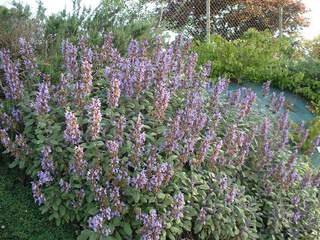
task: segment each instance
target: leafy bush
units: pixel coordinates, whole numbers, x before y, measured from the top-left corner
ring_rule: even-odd
[[[77,46],[65,41],[62,59],[64,63],[60,81],[37,72],[32,51],[25,51],[24,47],[32,49],[29,43],[22,44],[21,55],[24,64],[18,65],[6,49],[1,52],[2,71],[5,75],[3,89],[5,99],[1,108],[0,138],[6,154],[10,154],[15,158],[10,167],[20,166],[33,179],[32,190],[35,202],[39,204],[42,212],[49,212],[57,224],[73,221],[78,222],[84,229],[78,239],[176,239],[180,238],[203,239],[316,239],[320,233],[319,198],[320,174],[309,168],[305,160],[308,156],[297,154],[305,139],[295,145],[289,144],[288,137],[290,126],[287,112],[280,111],[284,103],[284,96],[273,96],[270,102],[266,97],[266,108],[262,112],[255,104],[255,93],[249,89],[227,92],[228,81],[220,80],[213,88],[208,88],[209,65],[205,65],[200,71],[196,71],[197,55],[188,51],[191,44],[180,37],[166,49],[158,39],[153,50],[146,42],[131,41],[126,56],[121,56],[112,45],[112,38],[109,34],[102,45],[94,51],[83,37]],[[269,85],[265,84],[265,93],[267,97]],[[310,150],[319,144],[319,137]]]
[[[210,43],[203,43],[195,44],[194,49],[199,55],[199,62],[202,64],[209,60],[214,62],[211,77],[215,79],[221,76],[227,76],[238,82],[243,82],[247,81],[261,83],[268,80],[272,80],[272,85],[278,88],[288,90],[292,92],[297,93],[309,100],[310,104],[316,112],[320,110],[320,105],[319,60],[310,57],[300,56],[296,59],[299,51],[293,45],[292,39],[276,39],[268,32],[258,32],[255,30],[249,30],[242,38],[234,41],[228,41],[219,36],[215,36]]]
[[[294,91],[299,94],[301,95],[310,101],[312,106],[314,107],[316,112],[320,113],[320,60],[306,56],[306,57],[292,64],[290,68],[290,71],[296,73],[303,73],[304,75],[303,81],[302,81],[298,84],[294,86]]]

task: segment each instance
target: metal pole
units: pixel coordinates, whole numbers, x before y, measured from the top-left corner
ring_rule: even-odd
[[[282,37],[283,37],[283,7],[282,5],[279,9],[279,34],[280,32],[279,36]]]
[[[160,2],[160,12],[159,16],[160,14],[159,19],[157,24],[157,28],[158,28],[162,25],[161,24],[163,17],[164,8],[164,4],[161,0]]]
[[[206,30],[207,40],[210,41],[211,25],[211,20],[210,5],[210,0],[206,0],[206,21],[207,19]]]

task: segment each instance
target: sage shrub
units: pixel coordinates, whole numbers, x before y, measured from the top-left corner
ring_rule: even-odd
[[[256,95],[252,90],[244,88],[234,91],[228,91],[228,80],[220,79],[215,85],[209,84],[210,63],[198,69],[196,54],[190,51],[191,43],[180,36],[171,44],[165,47],[159,38],[151,46],[146,42],[131,41],[126,55],[122,56],[112,45],[112,34],[107,34],[103,46],[91,48],[83,36],[76,45],[66,40],[62,44],[63,71],[59,81],[39,71],[37,65],[37,57],[30,43],[20,38],[21,56],[14,60],[7,50],[1,50],[2,94],[0,138],[5,154],[10,154],[13,160],[9,167],[23,167],[32,180],[31,188],[35,202],[43,212],[50,212],[50,218],[58,224],[74,222],[83,227],[78,239],[290,239],[317,239],[320,233],[319,198],[320,173],[308,165],[308,155],[302,155],[300,149],[306,139],[306,129],[302,126],[298,130],[299,140],[294,145],[290,140],[291,129],[288,114],[283,108],[285,97],[269,93],[270,81],[264,84],[266,107],[261,109],[255,104]],[[320,140],[316,138],[308,152],[312,154]]]

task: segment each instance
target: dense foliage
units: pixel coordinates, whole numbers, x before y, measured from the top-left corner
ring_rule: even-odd
[[[180,37],[165,49],[158,38],[154,47],[149,46],[147,42],[130,41],[127,55],[123,56],[112,46],[112,35],[106,35],[103,45],[91,49],[86,38],[81,38],[78,45],[65,40],[62,47],[63,64],[60,81],[40,72],[37,67],[37,58],[30,43],[20,38],[20,59],[13,59],[7,50],[1,50],[1,68],[4,75],[2,89],[5,99],[1,107],[1,121],[0,138],[6,154],[10,154],[15,158],[10,167],[20,166],[32,179],[32,190],[35,202],[58,223],[76,222],[84,228],[78,239],[174,239],[185,237],[193,239],[281,239],[317,239],[320,233],[319,198],[320,173],[308,167],[307,156],[299,154],[308,134],[303,125],[296,131],[299,141],[295,144],[289,143],[290,124],[287,112],[283,111],[284,97],[269,94],[270,81],[264,85],[266,105],[263,111],[255,105],[255,92],[247,88],[229,93],[227,80],[221,79],[211,87],[207,78],[210,71],[208,63],[197,72],[197,54],[190,52],[191,44]],[[311,155],[320,141],[319,136],[308,150]]]
[[[315,109],[319,111],[320,107],[320,101],[319,60],[307,56],[305,57],[301,54],[301,50],[296,49],[291,38],[274,38],[270,32],[260,32],[253,30],[248,30],[241,39],[233,41],[228,41],[219,36],[215,36],[210,43],[201,43],[195,44],[194,49],[199,55],[199,59],[200,65],[209,60],[214,62],[211,77],[217,78],[223,74],[238,82],[251,81],[259,83],[270,80],[275,87],[288,90],[301,95],[307,99]]]

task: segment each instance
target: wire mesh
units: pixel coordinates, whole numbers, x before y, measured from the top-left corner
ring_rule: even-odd
[[[176,0],[174,1],[167,1],[159,3],[161,11],[161,23],[171,30],[179,31],[196,38],[203,39],[209,34],[213,35],[218,34],[227,39],[233,40],[241,37],[244,32],[251,28],[254,28],[260,31],[268,29],[276,34],[282,34],[283,14],[283,8],[276,5],[272,5],[260,4],[264,1],[226,0]]]

